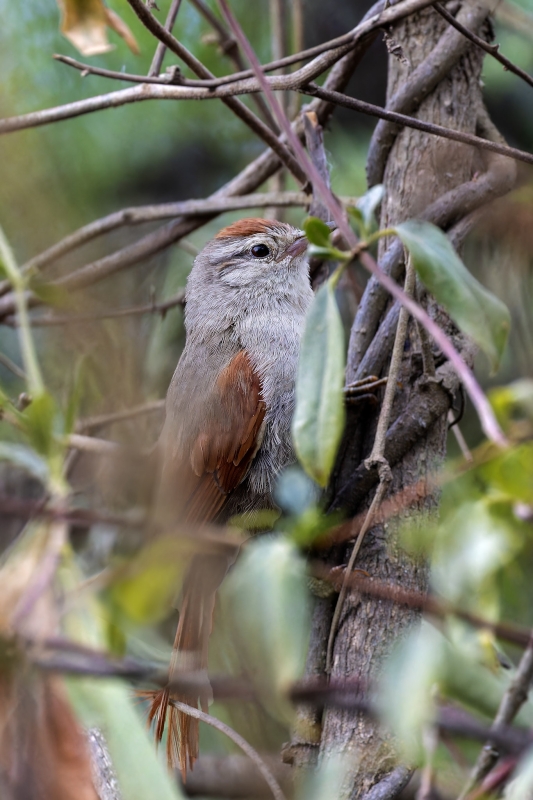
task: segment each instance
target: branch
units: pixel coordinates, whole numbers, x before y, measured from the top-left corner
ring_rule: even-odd
[[[348,585],[359,594],[387,601],[443,619],[454,615],[476,628],[489,630],[498,638],[521,647],[528,647],[531,641],[531,632],[528,628],[510,623],[495,622],[452,605],[438,600],[436,597],[418,592],[404,589],[403,587],[363,576],[354,572],[348,579]],[[329,583],[336,589],[340,589],[341,583],[338,570],[332,569],[322,562],[316,561],[311,564],[311,571],[314,576]]]
[[[451,129],[379,107],[334,91],[324,89],[315,84],[313,84],[297,89],[302,93],[328,101],[340,106],[401,125],[455,141],[474,146],[487,151],[496,153],[529,164],[533,164],[533,154],[471,134]]]
[[[188,217],[209,216],[239,210],[261,208],[271,206],[276,207],[309,206],[310,196],[300,192],[287,192],[281,193],[269,192],[222,198],[212,197],[205,200],[193,200],[178,202],[125,208],[99,219],[80,228],[40,254],[29,260],[22,268],[24,273],[42,269],[46,265],[58,259],[75,248],[87,243],[95,238],[125,225],[133,225],[176,217]],[[356,202],[352,198],[347,198],[345,202]]]
[[[90,264],[83,268],[82,279],[85,285],[90,285],[117,271],[124,269],[157,253],[174,243],[207,222],[211,217],[202,217],[185,220],[179,219],[162,228],[146,236],[135,244]],[[252,162],[236,176],[209,198],[219,200],[247,194],[255,190],[279,168],[280,163],[276,155],[271,151],[267,150]],[[353,49],[334,66],[324,85],[328,89],[343,89],[347,84],[354,70],[373,40],[372,34],[361,39]],[[307,109],[316,113],[320,123],[324,125],[335,109],[332,103],[314,100]],[[370,20],[379,18],[384,0],[378,0],[366,14],[362,24]],[[16,309],[11,297],[7,297],[0,304],[0,319],[10,314]],[[295,130],[301,135],[301,125],[299,119],[294,122]],[[33,296],[32,301],[33,305],[38,305],[41,301]]]
[[[64,315],[58,315],[52,314],[44,316],[37,316],[30,319],[31,327],[49,327],[84,323],[106,319],[117,318],[122,318],[150,313],[159,313],[164,317],[167,311],[177,306],[185,306],[185,290],[180,290],[177,294],[165,301],[158,303],[153,303],[122,309],[112,309],[98,312]],[[20,325],[20,319],[16,316],[4,319],[4,324],[15,327]]]
[[[239,734],[229,726],[212,716],[184,703],[174,700],[169,701],[176,709],[213,727],[225,734],[229,738],[248,755],[251,760],[255,763],[271,790],[275,800],[286,800],[282,790],[278,782],[266,764],[255,749]]]
[[[407,79],[387,102],[387,110],[409,114],[418,110],[422,102],[438,85],[441,81],[446,79],[452,69],[469,47],[469,41],[453,29],[447,28],[430,53],[409,75]],[[388,155],[399,131],[395,126],[382,121],[377,126],[372,136],[367,159],[367,178],[370,186],[382,182]],[[466,3],[460,8],[458,19],[472,28],[478,28],[488,15],[488,9],[485,3]]]
[[[498,730],[503,726],[511,723],[523,704],[527,701],[533,677],[533,636],[532,636],[517,668],[514,676],[503,696],[490,731]],[[485,745],[480,754],[470,777],[460,795],[459,800],[465,800],[472,788],[488,774],[498,759],[499,753],[494,750],[495,742],[489,734]]]
[[[123,105],[149,99],[207,99],[229,97],[236,94],[243,94],[261,90],[256,80],[252,78],[248,80],[239,80],[234,86],[221,86],[215,91],[203,87],[193,88],[185,86],[151,85],[144,85],[68,104],[54,108],[0,120],[0,134],[46,124],[99,110]],[[373,32],[384,25],[430,5],[431,0],[403,0],[403,2],[365,20],[351,32],[349,45],[335,48],[333,53],[289,75],[272,77],[273,88],[285,91],[305,82],[312,80],[327,69],[342,56],[353,49]],[[149,19],[151,24],[165,40],[167,46],[179,55],[184,51],[204,71],[209,72],[167,32],[139,0],[131,0]],[[279,144],[274,136],[275,142],[269,138],[268,143],[281,159]]]
[[[283,143],[278,139],[277,135],[254,114],[241,101],[231,97],[226,97],[223,101],[238,117],[276,153],[282,162],[294,176],[299,183],[305,186],[305,176],[296,160]],[[203,79],[210,79],[214,77],[210,71],[161,25],[141,0],[127,0],[134,11],[145,27],[189,66],[196,75]],[[166,88],[153,86],[151,90]]]
[[[78,421],[76,425],[76,432],[81,433],[99,429],[113,423],[128,420],[143,415],[163,411],[165,406],[165,400],[157,400],[149,402],[123,410],[86,418]]]
[[[463,25],[443,6],[437,1],[433,6],[438,13],[451,25],[468,39],[489,54],[503,65],[505,70],[514,73],[528,84],[533,87],[533,77],[513,63],[509,59],[499,52],[499,44],[492,45]]]
[[[152,62],[148,72],[148,77],[156,76],[159,74],[164,58],[167,47],[164,42],[159,42],[156,48]],[[181,4],[182,0],[172,0],[172,2],[166,18],[165,25],[166,30],[172,32]]]

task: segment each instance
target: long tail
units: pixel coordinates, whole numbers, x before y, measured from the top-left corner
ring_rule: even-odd
[[[181,672],[190,673],[208,669],[208,647],[213,621],[216,593],[227,571],[228,562],[226,557],[201,555],[194,557],[187,570],[183,587],[180,614],[169,671],[169,682]],[[161,741],[166,726],[167,730],[167,758],[170,767],[179,767],[184,781],[188,769],[192,769],[198,756],[199,742],[199,721],[175,708],[170,701],[175,700],[197,708],[200,702],[203,711],[207,711],[207,694],[177,692],[167,685],[154,695],[149,713],[149,722],[154,721],[156,740]]]

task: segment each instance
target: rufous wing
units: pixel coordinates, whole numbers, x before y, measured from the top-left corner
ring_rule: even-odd
[[[230,494],[244,479],[260,446],[266,409],[261,393],[261,383],[246,351],[241,349],[221,372],[209,397],[200,399],[205,408],[204,421],[188,453],[179,453],[177,463],[167,463],[168,474],[164,477],[168,488],[172,492],[172,481],[178,481],[174,491],[181,496],[177,508],[179,519],[184,522],[208,522],[216,518]],[[180,660],[191,669],[203,670],[207,668],[207,653],[217,590],[227,570],[227,563],[220,556],[196,555],[188,567],[183,587],[179,624],[175,638],[170,677],[180,668]],[[149,720],[155,724],[157,740],[161,740],[166,723],[167,729],[167,754],[169,763],[180,768],[184,781],[188,769],[192,767],[198,755],[198,721],[173,707],[171,702],[176,700],[197,707],[198,695],[173,693],[168,685],[154,695],[149,713]]]
[[[181,472],[183,479],[182,489],[185,493],[183,512],[183,521],[206,522],[214,519],[223,507],[228,496],[243,480],[260,445],[266,407],[261,395],[261,383],[246,351],[241,349],[221,372],[216,382],[205,424],[192,446],[187,466],[191,470],[187,477]]]

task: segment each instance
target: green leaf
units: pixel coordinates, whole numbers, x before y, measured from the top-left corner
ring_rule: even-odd
[[[369,189],[357,202],[355,207],[347,207],[347,210],[354,220],[359,235],[362,239],[366,239],[378,229],[378,223],[376,217],[376,211],[383,198],[384,192],[384,185],[378,184]]]
[[[137,624],[153,624],[167,617],[177,594],[184,571],[190,557],[191,546],[182,540],[169,536],[159,538],[145,546],[119,573],[110,590],[111,603]]]
[[[66,682],[71,701],[79,718],[86,727],[97,727],[104,736],[119,783],[121,796],[125,800],[177,800],[184,797],[168,770],[158,757],[154,744],[136,707],[136,702],[130,690],[120,681],[84,678],[67,678]]]
[[[511,383],[506,386],[497,387],[488,391],[488,396],[500,423],[507,429],[511,421],[517,417],[525,418],[533,422],[533,380],[528,378],[524,378]]]
[[[331,229],[325,222],[315,217],[308,217],[303,224],[303,229],[310,244],[329,249],[330,245]]]
[[[345,754],[334,754],[322,759],[319,766],[315,769],[305,771],[296,792],[296,800],[333,800],[337,798],[349,796],[353,785],[353,776],[357,769],[359,758],[352,752],[349,756]]]
[[[46,485],[49,477],[49,469],[46,461],[31,448],[22,445],[6,442],[0,442],[0,460],[8,461],[17,465],[31,474]]]
[[[334,293],[334,284],[331,279],[317,291],[307,316],[302,339],[296,386],[296,405],[292,428],[293,437],[297,455],[305,471],[322,487],[326,485],[335,461],[345,422],[345,411],[343,391],[345,364],[344,332]]]
[[[310,614],[305,561],[294,546],[282,537],[264,536],[248,544],[222,588],[239,634],[239,642],[244,650],[245,662],[250,664],[250,672],[259,692],[267,696],[269,709],[285,720],[292,718],[292,707],[283,694],[303,673],[308,643]]]
[[[533,496],[533,445],[531,441],[508,449],[479,468],[480,474],[497,489],[507,495],[513,500],[531,504]]]
[[[47,392],[43,392],[42,394],[32,399],[32,401],[25,411],[23,415],[28,436],[33,447],[43,456],[50,456],[54,442],[55,425],[57,408],[54,398]]]
[[[505,788],[503,796],[504,800],[521,800],[532,797],[533,793],[533,748],[529,748],[519,762],[513,773],[512,779]]]
[[[64,308],[69,304],[70,298],[69,292],[63,287],[49,282],[44,282],[40,277],[36,277],[29,280],[29,287],[37,297],[47,305],[54,307]]]
[[[424,284],[450,315],[459,328],[473,339],[488,357],[493,372],[497,371],[507,340],[510,327],[510,315],[508,309],[499,299],[486,289],[472,276],[454,250],[448,239],[440,229],[429,223],[416,220],[409,220],[395,227],[397,234],[410,253],[416,270]]]
[[[326,259],[345,261],[349,260],[352,255],[348,252],[344,252],[333,246],[331,242],[331,228],[324,222],[318,218],[312,217],[308,217],[304,223],[304,229],[307,238],[310,243],[308,250],[309,255]]]
[[[184,796],[166,766],[156,752],[155,744],[149,734],[137,700],[129,687],[120,680],[71,677],[65,679],[70,698],[78,717],[86,728],[97,727],[104,736],[118,780],[121,799],[126,800],[181,800]],[[60,572],[63,587],[70,599],[66,612],[62,618],[63,632],[74,641],[99,650],[105,650],[104,614],[98,601],[86,592],[78,591],[83,579],[72,557],[67,556]]]

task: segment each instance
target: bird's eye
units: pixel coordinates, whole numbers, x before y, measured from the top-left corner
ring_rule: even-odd
[[[264,244],[257,244],[252,247],[251,250],[252,255],[256,258],[264,258],[270,255],[270,250],[268,246]]]

